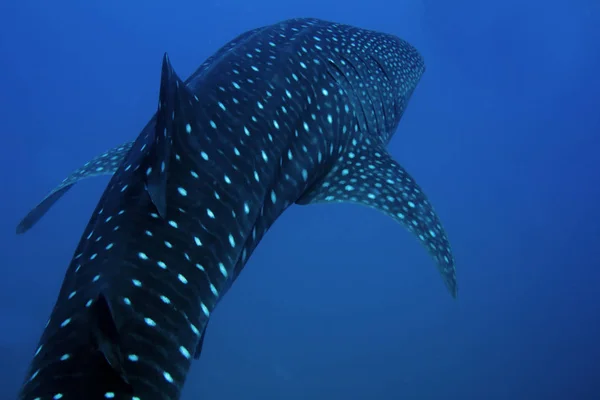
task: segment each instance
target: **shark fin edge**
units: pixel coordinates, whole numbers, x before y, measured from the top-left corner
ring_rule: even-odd
[[[166,218],[167,206],[167,183],[174,142],[179,142],[179,144],[187,148],[194,148],[191,133],[197,126],[194,114],[194,103],[198,101],[189,91],[183,82],[173,69],[167,53],[163,57],[159,101],[156,117],[156,123],[150,147],[147,151],[146,188],[152,202],[156,208],[158,213],[162,218]]]
[[[150,147],[147,154],[146,183],[146,188],[152,202],[162,218],[166,218],[166,196],[168,171],[173,140],[172,135],[173,121],[175,117],[175,109],[176,87],[178,84],[178,79],[174,72],[169,60],[168,54],[164,52],[162,64],[159,100],[157,114],[157,119]]]
[[[68,176],[57,186],[51,191],[21,220],[16,229],[16,234],[23,234],[32,228],[66,192],[78,182],[91,177],[105,175],[112,175],[126,157],[134,142],[127,142],[111,149],[95,157],[74,171]]]
[[[21,234],[25,233],[33,227],[48,211],[75,183],[71,183],[69,184],[62,184],[53,190],[24,217],[19,223],[16,228],[16,233]]]
[[[132,387],[129,379],[124,369],[124,358],[120,346],[120,336],[109,301],[101,292],[91,306],[91,326],[92,340],[96,348],[102,355],[108,367],[115,374],[111,374],[113,378],[112,381],[116,380],[122,390],[132,391]]]
[[[422,190],[408,172],[391,157],[385,149],[371,146],[364,150],[349,152],[343,155],[339,161],[323,179],[315,183],[296,203],[302,205],[321,203],[343,202],[360,204],[379,210],[404,226],[421,242],[436,262],[438,270],[446,286],[453,298],[457,297],[457,287],[455,262],[451,247],[439,218]]]
[[[195,350],[194,355],[194,359],[196,359],[196,360],[200,358],[202,350],[206,332],[206,329],[208,325],[208,321],[205,325],[204,330],[203,330]]]

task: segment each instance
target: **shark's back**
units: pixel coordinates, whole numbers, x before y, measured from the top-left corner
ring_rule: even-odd
[[[308,76],[313,90],[320,84],[327,90],[331,87],[344,92],[349,102],[348,109],[357,109],[359,128],[375,140],[382,140],[386,144],[394,133],[411,96],[425,70],[424,60],[414,46],[397,36],[347,25],[316,19],[298,18],[252,30],[235,39],[235,46],[219,52],[217,58],[220,62],[205,63],[187,82],[192,92],[202,93],[203,89],[213,90],[219,75],[225,81],[238,75],[243,78],[237,83],[245,89],[251,89],[260,82],[244,79],[245,74],[258,73],[254,69],[263,68],[272,72],[270,83],[272,87],[279,85],[293,87],[295,79],[302,75]],[[234,74],[224,66],[237,64],[240,58],[246,57],[255,63],[239,63],[240,67],[246,65],[252,71],[244,71],[233,68]],[[290,76],[285,76],[286,63],[288,69],[298,71]]]
[[[335,82],[336,89],[346,91],[351,102],[350,107],[356,108],[360,132],[374,140],[386,144],[396,130],[401,117],[413,92],[420,80],[425,70],[424,60],[416,48],[406,41],[396,36],[343,24],[332,24],[317,20],[311,30],[304,31],[300,40],[304,43],[297,51],[300,59],[300,52],[311,52],[317,59],[324,58],[329,68],[327,72]]]
[[[410,229],[432,255],[449,290],[456,296],[454,260],[446,234],[433,208],[413,178],[386,152],[386,147],[423,72],[423,59],[410,44],[394,36],[315,19],[293,19],[244,33],[217,52],[184,82],[176,75],[166,54],[163,60],[158,111],[133,143],[118,148],[89,164],[113,176],[93,214],[72,259],[55,306],[34,358],[19,400],[50,399],[178,399],[193,358],[200,355],[205,330],[213,310],[239,274],[253,251],[276,218],[290,205],[323,202],[353,202],[378,209]],[[44,210],[78,180],[94,174],[85,166],[51,197]]]
[[[221,91],[226,91],[230,78],[242,90],[248,89],[255,82],[245,77],[237,68],[233,78],[223,66],[223,62],[228,63],[244,57],[255,57],[257,64],[264,62],[272,65],[283,57],[287,57],[292,68],[297,67],[299,72],[291,75],[295,82],[288,77],[285,84],[293,86],[301,73],[312,63],[311,73],[320,65],[321,74],[326,73],[336,83],[337,89],[347,92],[347,103],[339,106],[338,113],[355,111],[357,115],[356,122],[363,134],[370,136],[373,141],[387,144],[394,133],[411,96],[425,69],[424,61],[419,53],[411,44],[397,36],[347,25],[312,18],[296,18],[246,31],[231,40],[203,62],[186,80],[185,84],[192,93],[199,94],[214,91],[217,85]],[[81,179],[99,175],[110,175],[114,173],[131,148],[133,142],[126,142],[100,155],[76,170],[66,178],[23,218],[17,227],[17,233],[24,233],[37,223],[62,195]],[[156,113],[144,127],[140,135],[152,135],[156,125]],[[266,42],[273,53],[265,58],[261,53]],[[206,98],[207,106],[215,105],[212,98]],[[240,98],[234,95],[233,100],[239,104]],[[221,85],[214,83],[220,79],[225,83]],[[275,74],[271,80],[278,79],[279,74]]]

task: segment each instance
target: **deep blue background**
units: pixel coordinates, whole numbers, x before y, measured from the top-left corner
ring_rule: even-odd
[[[427,70],[411,101],[389,150],[421,184],[441,216],[455,249],[460,284],[458,301],[452,301],[425,250],[402,228],[376,211],[354,205],[317,205],[291,208],[274,226],[216,312],[209,326],[201,360],[193,365],[183,396],[185,400],[206,399],[328,399],[537,399],[600,400],[600,40],[600,3],[595,0],[505,0],[501,1],[383,0],[299,0],[123,1],[26,1],[0,3],[0,209],[2,213],[0,260],[0,399],[13,400],[55,299],[73,250],[108,178],[98,178],[78,184],[30,233],[16,237],[14,225],[43,195],[73,169],[104,150],[134,138],[156,108],[162,53],[167,50],[176,69],[184,78],[221,45],[242,31],[290,17],[313,16],[396,34],[415,44],[425,57]]]

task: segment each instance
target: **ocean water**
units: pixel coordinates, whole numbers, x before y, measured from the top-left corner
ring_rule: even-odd
[[[193,364],[182,400],[428,399],[461,400],[600,400],[600,57],[600,4],[595,0],[448,1],[434,0],[312,0],[294,1],[250,0],[88,2],[27,0],[0,4],[0,180],[2,184],[0,239],[0,399],[15,399],[76,245],[109,178],[94,178],[76,185],[29,233],[17,237],[13,231],[20,218],[70,171],[105,150],[135,137],[156,108],[162,53],[167,50],[177,71],[184,77],[229,39],[246,30],[288,18],[311,16],[396,34],[414,44],[424,57],[428,69],[412,97],[389,151],[420,183],[443,220],[457,259],[459,294],[455,301],[449,296],[429,256],[409,233],[377,211],[354,205],[293,206],[277,221],[211,318],[201,359]]]

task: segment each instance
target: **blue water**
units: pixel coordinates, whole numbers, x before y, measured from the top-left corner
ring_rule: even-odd
[[[0,165],[2,224],[0,234],[0,399],[14,400],[81,233],[109,178],[95,178],[75,186],[30,233],[16,237],[13,229],[21,217],[69,172],[100,152],[135,137],[156,108],[162,53],[167,50],[176,69],[184,78],[216,49],[242,31],[291,17],[312,16],[393,33],[413,43],[425,57],[427,68],[389,149],[424,188],[445,224],[456,255],[460,283],[458,300],[451,299],[426,252],[404,229],[376,211],[354,205],[317,205],[291,208],[274,226],[211,319],[201,360],[193,365],[182,400],[430,399],[491,400],[519,399],[600,400],[600,78],[600,3],[595,0],[505,0],[501,1],[383,0],[311,0],[107,1],[87,2],[75,0],[5,2],[0,13]]]

